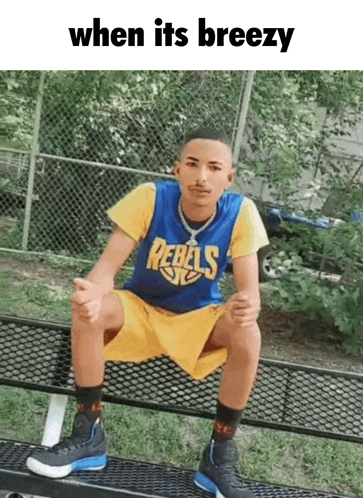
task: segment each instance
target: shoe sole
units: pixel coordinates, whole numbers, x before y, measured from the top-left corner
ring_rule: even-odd
[[[204,490],[214,494],[216,498],[225,498],[225,497],[220,491],[216,484],[202,473],[199,471],[195,473],[194,481],[195,485]]]
[[[28,457],[26,464],[29,470],[33,472],[46,477],[55,478],[61,478],[66,476],[75,471],[86,470],[101,470],[106,467],[107,461],[107,455],[105,454],[95,457],[91,457],[76,461],[70,464],[62,466],[53,466],[47,465],[39,461],[32,457]]]

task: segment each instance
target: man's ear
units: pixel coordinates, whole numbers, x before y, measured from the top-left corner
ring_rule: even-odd
[[[173,166],[173,172],[176,177],[180,176],[179,175],[180,164],[179,161],[174,161]]]
[[[235,178],[236,170],[232,168],[228,175],[228,186],[232,185],[234,182]]]

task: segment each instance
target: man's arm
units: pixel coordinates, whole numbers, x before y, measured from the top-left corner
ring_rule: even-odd
[[[136,244],[135,240],[118,227],[116,227],[108,242],[106,247],[100,258],[86,278],[89,281],[100,286],[106,293],[113,289],[114,282],[114,278],[134,249]]]
[[[246,256],[233,259],[232,261],[233,267],[233,272],[235,283],[236,288],[238,292],[243,291],[247,293],[251,299],[255,300],[258,299],[259,301],[259,287],[258,260],[257,253],[253,253]]]
[[[133,239],[118,227],[116,227],[103,253],[98,261],[85,279],[78,278],[74,279],[76,290],[71,297],[72,309],[80,315],[86,322],[92,323],[97,319],[100,310],[103,297],[114,288],[114,279],[117,273],[131,254],[136,244],[135,240]]]
[[[245,326],[253,324],[257,319],[260,309],[260,301],[257,253],[253,253],[246,256],[236,258],[232,260],[235,284],[237,291],[229,300],[227,304],[228,308],[227,317],[229,320]]]

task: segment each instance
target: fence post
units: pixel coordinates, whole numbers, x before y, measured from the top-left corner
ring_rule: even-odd
[[[30,158],[30,163],[28,183],[27,192],[24,225],[23,229],[22,248],[23,252],[27,250],[29,233],[31,209],[34,182],[34,178],[36,162],[36,157],[38,150],[38,142],[40,123],[41,112],[45,75],[45,71],[41,71],[40,77],[36,107],[33,137]]]
[[[249,105],[250,98],[252,87],[254,75],[255,71],[247,71],[247,78],[243,94],[242,104],[241,105],[238,126],[233,146],[233,163],[234,165],[238,162],[239,153],[242,142],[247,113]]]

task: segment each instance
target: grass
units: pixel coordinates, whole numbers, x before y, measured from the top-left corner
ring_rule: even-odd
[[[363,447],[358,444],[292,435],[284,433],[241,427],[235,436],[240,449],[242,473],[245,477],[285,485],[349,494],[353,496],[363,496]],[[150,411],[124,406],[105,404],[105,422],[110,441],[110,455],[168,464],[192,469],[196,468],[203,448],[210,438],[212,423],[208,420]],[[51,258],[41,261],[37,258],[0,255],[0,312],[23,315],[61,321],[69,321],[71,314],[69,295],[72,288],[72,278],[84,275],[90,270],[88,265]],[[19,433],[22,440],[31,443],[40,443],[50,397],[48,394],[7,387],[1,387],[0,392],[0,437],[19,440]],[[75,407],[73,400],[69,405],[63,430],[63,437],[70,433]],[[235,289],[229,276],[223,282],[222,288],[225,298]]]
[[[25,316],[31,318],[38,318],[64,322],[70,322],[72,311],[69,298],[73,288],[72,283],[74,277],[85,277],[92,267],[92,264],[45,255],[44,257],[25,255],[12,255],[0,253],[0,313]],[[130,271],[126,270],[116,278],[116,283],[120,285],[130,276]],[[40,265],[46,269],[42,274],[38,275],[37,269]],[[6,265],[10,258],[12,262],[11,266]]]
[[[31,318],[52,319],[62,321],[69,321],[71,313],[71,308],[69,300],[69,293],[61,288],[51,288],[49,285],[43,284],[24,283],[20,285],[10,281],[7,286],[9,292],[5,301],[0,304],[0,312],[15,315],[22,315]],[[8,280],[7,275],[3,273],[2,278],[6,281]]]

